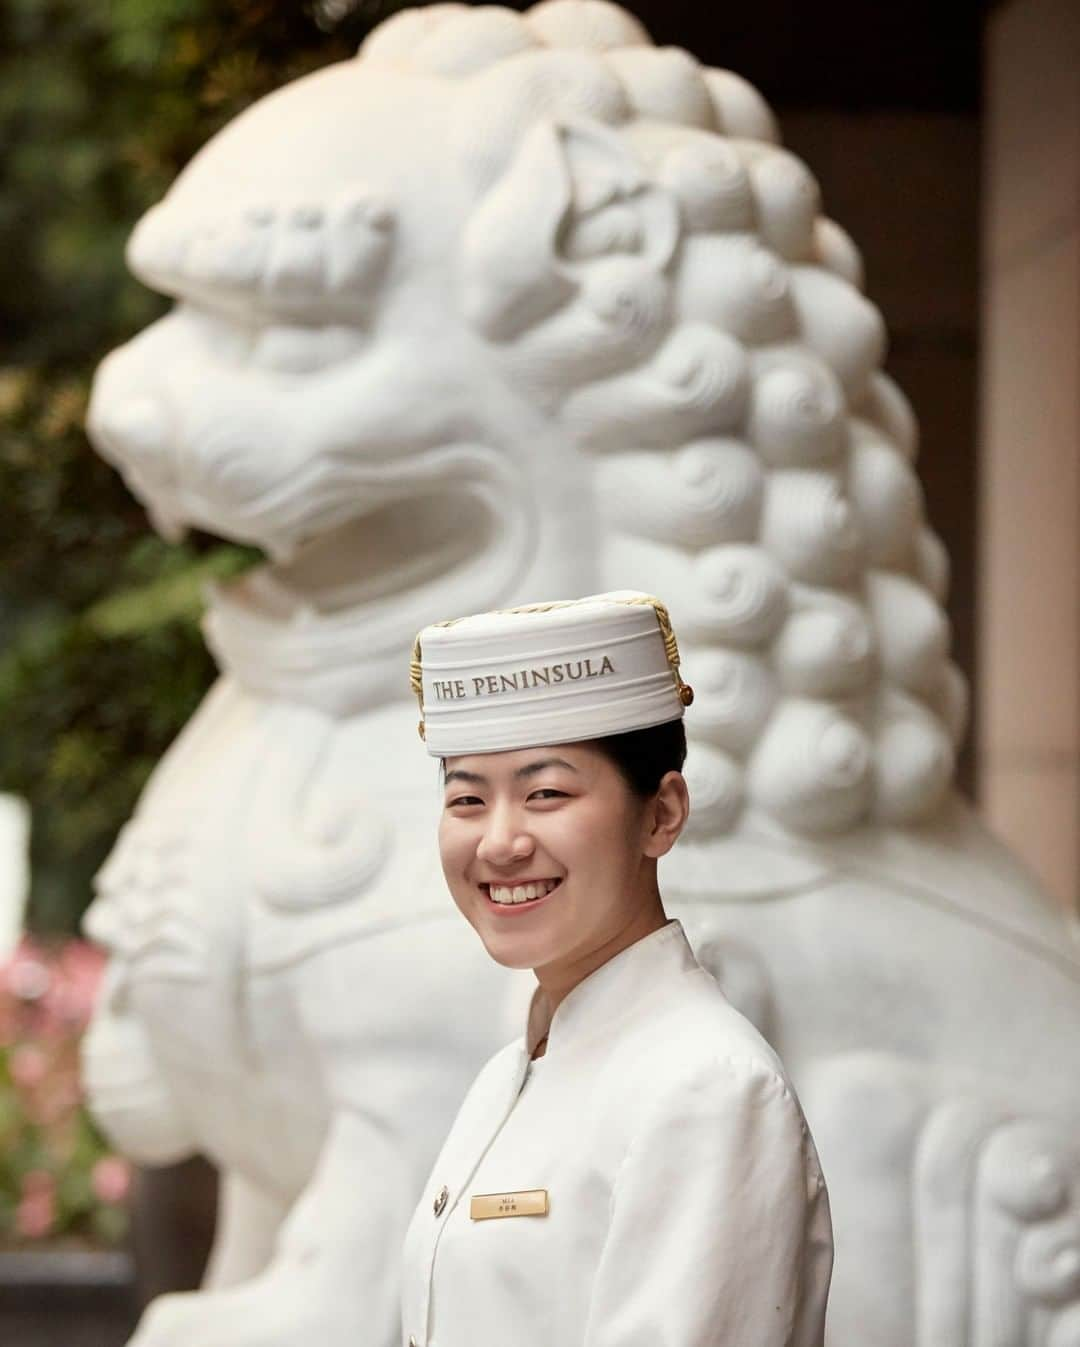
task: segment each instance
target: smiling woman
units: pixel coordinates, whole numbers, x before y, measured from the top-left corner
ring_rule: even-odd
[[[490,613],[424,628],[416,642],[412,672],[428,752],[442,760],[444,795],[438,840],[447,885],[461,912],[498,964],[534,970],[537,983],[523,1036],[494,1057],[481,1072],[451,1129],[405,1241],[402,1340],[410,1347],[641,1347],[821,1346],[833,1251],[828,1202],[815,1148],[781,1063],[695,959],[678,922],[666,919],[656,864],[676,843],[689,815],[682,716],[693,695],[680,676],[678,647],[663,604],[630,591]],[[571,680],[531,676],[573,666],[583,674]]]
[[[666,920],[656,882],[655,860],[672,846],[688,814],[687,790],[681,772],[686,747],[663,726],[618,736],[618,749],[607,739],[561,745],[557,753],[545,748],[453,757],[447,762],[440,843],[444,872],[453,897],[496,961],[507,966],[537,970],[548,1012],[589,971],[641,937],[663,926]],[[650,790],[637,791],[621,763],[635,764],[651,757],[660,770]],[[670,752],[665,765],[648,753],[647,740],[659,737]]]

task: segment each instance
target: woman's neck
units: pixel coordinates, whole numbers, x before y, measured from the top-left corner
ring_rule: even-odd
[[[668,920],[658,888],[653,887],[644,900],[636,906],[628,921],[611,934],[601,943],[584,951],[576,951],[566,957],[533,970],[539,985],[534,1007],[537,1013],[537,1024],[549,1025],[559,1005],[580,983],[621,952],[666,925]],[[546,1030],[540,1039],[535,1040],[534,1056],[541,1056],[546,1043]]]

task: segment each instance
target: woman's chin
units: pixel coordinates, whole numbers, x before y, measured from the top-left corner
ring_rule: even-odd
[[[512,920],[504,922],[497,918],[494,923],[491,919],[476,924],[476,929],[489,956],[497,963],[509,969],[534,969],[548,963],[553,957],[552,940],[541,932],[521,930],[521,925]]]
[[[516,937],[511,933],[485,931],[480,933],[486,950],[493,961],[506,968],[521,970],[535,968],[545,961],[542,952],[535,947],[534,943],[520,937]]]

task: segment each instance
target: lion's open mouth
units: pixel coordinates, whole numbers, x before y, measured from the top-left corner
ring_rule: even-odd
[[[301,541],[290,559],[272,564],[274,578],[286,589],[319,597],[319,607],[324,611],[380,600],[395,594],[417,589],[453,572],[492,544],[492,518],[463,492],[450,490],[397,501],[381,506],[326,533]]]

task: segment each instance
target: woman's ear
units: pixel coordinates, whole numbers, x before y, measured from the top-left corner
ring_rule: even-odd
[[[665,855],[672,847],[685,827],[689,813],[689,795],[685,779],[680,771],[668,771],[662,779],[656,794],[650,802],[645,820],[646,830],[643,849],[645,855],[655,859]]]

